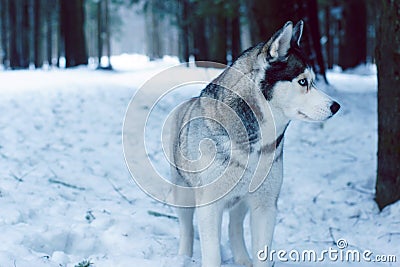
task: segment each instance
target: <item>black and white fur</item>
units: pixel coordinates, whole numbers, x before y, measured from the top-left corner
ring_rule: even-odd
[[[281,187],[283,174],[282,155],[285,131],[290,121],[296,119],[307,121],[323,121],[334,115],[340,106],[328,96],[316,89],[314,82],[315,76],[299,47],[304,23],[300,21],[294,28],[292,22],[288,22],[269,40],[245,51],[236,61],[202,91],[201,95],[178,108],[175,115],[171,142],[172,178],[175,183],[184,186],[194,187],[212,183],[222,173],[224,168],[228,167],[227,177],[245,173],[240,181],[236,183],[228,193],[214,201],[204,204],[211,193],[194,193],[192,198],[187,200],[192,204],[177,209],[180,225],[180,237],[179,254],[191,257],[193,250],[193,214],[196,206],[203,267],[221,266],[220,242],[222,213],[228,207],[230,216],[229,229],[229,236],[235,263],[246,266],[271,266],[269,261],[262,262],[257,259],[257,252],[267,246],[271,247],[277,210],[277,201]],[[259,179],[260,184],[249,190],[252,186],[251,174],[259,167],[254,159],[259,158],[261,154],[265,155],[265,161],[259,161],[261,167],[268,164],[273,166],[265,168],[266,179]],[[252,241],[252,249],[250,258],[243,237],[243,220],[249,210]],[[208,120],[194,118],[212,118],[219,121],[229,129],[224,129],[221,125]],[[224,106],[235,112],[236,117],[226,112]],[[232,186],[227,182],[218,187]],[[212,158],[212,164],[202,164]],[[198,168],[193,173],[187,170],[191,168]],[[201,142],[205,139],[212,142]],[[226,146],[230,141],[232,146]],[[236,153],[230,154],[231,149]]]

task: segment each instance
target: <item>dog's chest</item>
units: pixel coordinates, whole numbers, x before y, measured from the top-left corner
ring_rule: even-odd
[[[266,157],[260,156],[260,149],[252,149],[249,154],[241,153],[237,156],[231,159],[232,169],[234,171],[233,175],[237,178],[240,174],[240,178],[236,185],[222,200],[224,203],[225,207],[230,208],[234,206],[241,201],[249,198],[247,197],[267,198],[270,196],[274,196],[278,195],[281,187],[283,173],[282,170],[282,146],[279,147],[271,153],[269,160],[267,157],[267,162],[264,162],[265,158]]]

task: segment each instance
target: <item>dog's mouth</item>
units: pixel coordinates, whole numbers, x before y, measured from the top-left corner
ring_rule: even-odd
[[[318,122],[323,121],[332,117],[334,115],[331,115],[327,117],[322,119],[318,119],[312,118],[307,115],[299,110],[296,112],[305,120],[313,122]]]
[[[297,110],[298,114],[302,116],[304,120],[305,119],[308,120],[315,121],[315,120],[309,117],[309,116],[302,112],[298,110],[298,112]]]

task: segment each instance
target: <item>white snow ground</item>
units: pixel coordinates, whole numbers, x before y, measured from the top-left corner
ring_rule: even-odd
[[[177,62],[170,57],[158,62],[149,62],[144,56],[123,56],[112,59],[117,72],[96,71],[84,68],[65,70],[0,72],[0,267],[73,266],[88,259],[95,267],[168,266],[179,266],[184,262],[189,266],[200,266],[200,252],[198,236],[196,236],[194,259],[183,259],[176,256],[178,244],[178,221],[162,215],[173,215],[172,209],[151,199],[136,186],[127,171],[122,150],[122,126],[125,110],[136,89],[147,79],[159,71]],[[367,73],[363,70],[362,74],[329,73],[328,78],[335,89],[327,86],[326,90],[342,104],[342,109],[334,118],[324,123],[293,122],[287,131],[285,143],[285,178],[278,205],[279,213],[274,239],[273,249],[312,249],[318,251],[336,247],[334,241],[343,238],[347,240],[350,249],[369,250],[376,255],[397,255],[397,263],[372,263],[322,262],[319,266],[397,266],[400,259],[400,203],[389,206],[380,214],[374,200],[377,142],[377,87],[375,75]],[[162,173],[167,173],[167,166],[162,161],[156,139],[150,141],[149,154]],[[223,245],[224,266],[233,266],[226,229],[228,221],[224,220]],[[316,263],[289,263],[277,262],[275,266],[316,266]],[[211,79],[219,70],[196,70]],[[175,101],[191,95],[195,90],[175,94]],[[166,110],[161,108],[154,111],[155,118],[162,118]],[[249,241],[249,229],[246,224],[246,240]],[[146,110],[137,110],[138,114],[145,114]],[[170,109],[174,102],[167,101]]]

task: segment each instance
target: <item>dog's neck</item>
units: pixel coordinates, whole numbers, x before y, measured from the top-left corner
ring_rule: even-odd
[[[271,110],[273,114],[275,122],[276,132],[275,150],[274,161],[276,161],[283,158],[282,157],[283,153],[284,137],[286,130],[290,122],[290,120],[286,118],[283,113],[279,110],[273,109],[271,106]]]
[[[270,105],[270,106],[274,120],[276,132],[277,139],[278,138],[282,135],[282,138],[290,122],[290,120],[286,117],[281,109],[277,108],[272,105]]]

